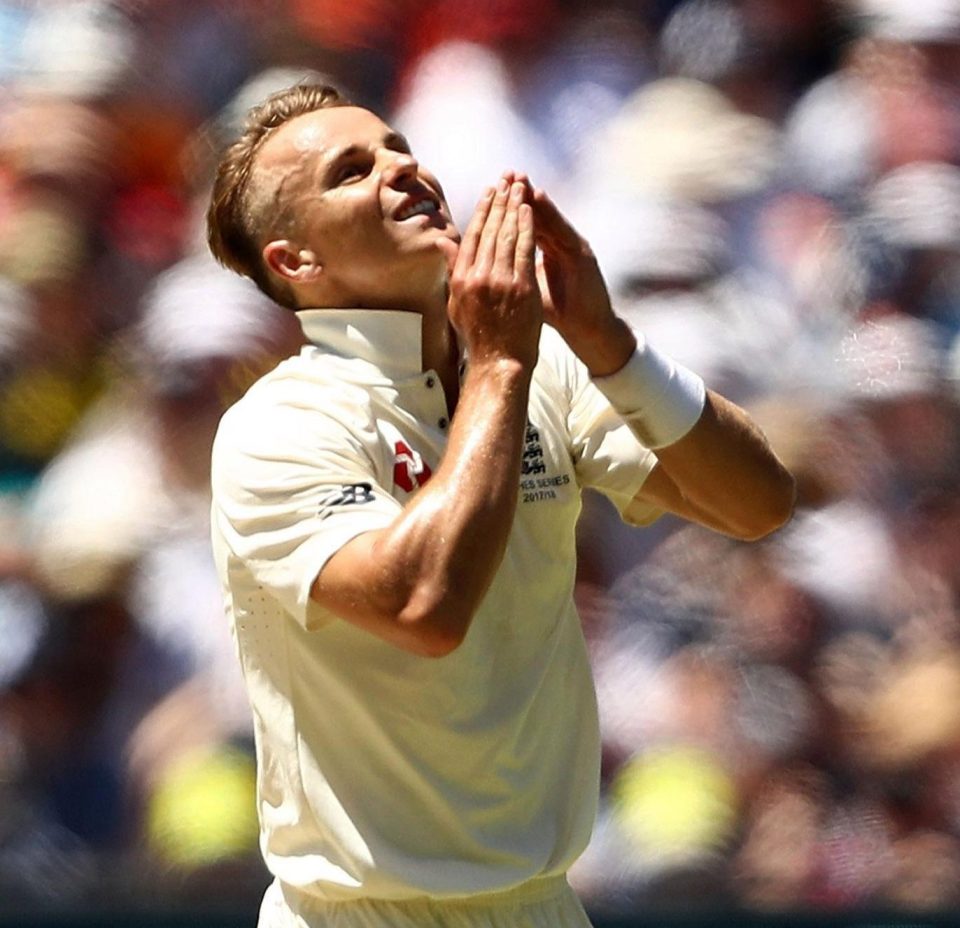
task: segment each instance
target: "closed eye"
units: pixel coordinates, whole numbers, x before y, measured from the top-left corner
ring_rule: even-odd
[[[369,169],[367,164],[358,161],[354,161],[343,165],[336,170],[335,175],[335,183],[338,185],[349,182],[355,179],[361,178],[366,175]]]

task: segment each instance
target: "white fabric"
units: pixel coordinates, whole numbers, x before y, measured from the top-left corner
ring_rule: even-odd
[[[364,899],[345,902],[312,902],[296,915],[284,899],[282,886],[276,882],[269,887],[261,907],[259,928],[390,928],[426,928],[433,925],[449,928],[590,928],[590,924],[579,900],[564,878],[556,877],[530,881],[510,891],[460,899],[440,900],[424,898],[403,901]]]
[[[624,425],[553,330],[545,331],[531,391],[520,501],[503,563],[460,648],[441,660],[408,654],[325,612],[308,598],[312,582],[328,558],[353,536],[389,524],[438,465],[446,443],[448,411],[437,375],[422,371],[419,315],[379,311],[313,310],[299,314],[311,345],[259,381],[222,420],[213,457],[213,542],[254,712],[263,852],[292,910],[305,910],[318,900],[444,898],[503,891],[537,878],[563,874],[588,841],[595,811],[599,749],[595,700],[582,633],[572,600],[580,486],[598,487],[634,522],[648,521],[658,513],[632,501],[656,461]]]
[[[662,448],[674,443],[688,433],[699,419],[704,407],[706,394],[703,379],[651,346],[642,335],[637,335],[637,348],[623,367],[611,375],[595,379],[595,384],[650,448]]]

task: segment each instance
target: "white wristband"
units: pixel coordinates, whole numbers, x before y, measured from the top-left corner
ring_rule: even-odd
[[[704,382],[699,376],[650,346],[642,335],[637,334],[637,348],[623,368],[611,375],[593,378],[594,383],[647,447],[657,449],[672,444],[687,434],[699,419],[705,405],[706,393]]]

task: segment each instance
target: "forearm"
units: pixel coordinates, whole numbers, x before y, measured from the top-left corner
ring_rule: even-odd
[[[773,452],[763,434],[744,411],[718,394],[708,391],[704,409],[695,426],[675,443],[657,450],[659,464],[690,509],[689,516],[702,523],[739,538],[753,540],[763,536],[784,524],[792,513],[795,497],[794,479]]]
[[[449,444],[437,473],[396,523],[387,530],[376,546],[384,564],[381,594],[389,611],[396,611],[401,622],[449,621],[457,627],[472,615],[499,566],[514,517],[526,418],[529,372],[513,361],[485,365],[484,371],[470,370],[453,422]]]
[[[684,517],[739,538],[756,539],[774,530],[789,518],[794,503],[794,481],[773,452],[761,431],[743,410],[721,396],[705,389],[701,378],[651,347],[639,336],[637,350],[619,372],[594,379],[640,441],[657,453],[659,468],[640,492],[645,500]]]
[[[427,654],[444,654],[460,642],[501,561],[515,514],[530,380],[529,366],[510,359],[471,364],[452,423],[448,446],[434,475],[391,525],[356,539],[345,558],[334,557],[315,583],[315,598],[332,610],[407,649]]]
[[[569,324],[558,330],[571,349],[585,365],[592,377],[606,377],[623,368],[637,348],[638,339],[625,321],[611,312],[602,325],[598,325],[592,328]]]

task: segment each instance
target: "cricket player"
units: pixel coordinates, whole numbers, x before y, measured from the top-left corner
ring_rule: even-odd
[[[589,924],[564,875],[589,840],[598,792],[599,738],[594,691],[581,629],[573,604],[576,523],[584,486],[608,495],[628,522],[643,524],[668,511],[738,538],[756,539],[784,524],[793,509],[794,483],[747,415],[648,344],[614,314],[590,247],[525,176],[508,172],[484,193],[462,237],[451,220],[439,182],[415,158],[404,138],[367,109],[351,105],[328,86],[299,86],[280,92],[252,111],[247,130],[221,162],[209,213],[209,238],[214,255],[297,313],[309,344],[253,386],[222,419],[213,455],[213,542],[254,716],[262,851],[274,879],[261,907],[260,928],[521,928],[572,928]]]

